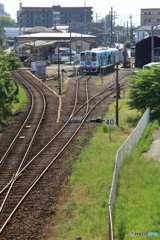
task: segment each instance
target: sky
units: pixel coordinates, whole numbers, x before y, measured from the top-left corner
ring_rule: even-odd
[[[136,26],[140,25],[140,9],[143,8],[160,8],[160,1],[158,0],[151,1],[141,0],[130,1],[126,0],[113,0],[109,1],[105,0],[42,0],[44,1],[38,0],[21,0],[23,8],[24,7],[50,7],[54,5],[58,5],[58,4],[62,7],[75,7],[73,6],[80,7],[84,7],[85,5],[88,7],[93,7],[93,14],[94,20],[98,19],[98,20],[104,17],[111,12],[111,7],[113,11],[115,16],[115,23],[121,25],[126,26],[131,24],[131,19],[133,25]],[[19,11],[19,6],[20,0],[0,0],[0,4],[4,4],[4,10],[11,15],[11,18],[16,20],[16,13],[18,9]]]

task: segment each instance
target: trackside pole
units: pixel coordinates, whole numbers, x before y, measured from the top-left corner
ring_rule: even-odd
[[[112,140],[111,137],[111,127],[109,126],[108,125],[109,137],[110,142]]]
[[[107,126],[108,126],[109,138],[110,142],[112,140],[111,137],[111,127],[115,125],[115,120],[112,118],[109,118],[105,119],[105,121]]]
[[[119,125],[119,116],[118,105],[118,101],[119,95],[118,97],[119,93],[118,95],[119,88],[118,83],[118,63],[116,63],[116,115],[115,113],[116,117],[116,123],[118,127]]]

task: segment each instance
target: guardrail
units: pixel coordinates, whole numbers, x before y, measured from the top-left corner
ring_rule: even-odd
[[[123,144],[117,152],[116,157],[113,175],[111,187],[111,189],[109,197],[108,208],[109,215],[108,234],[108,238],[109,240],[113,240],[113,231],[112,214],[115,200],[117,187],[118,180],[118,176],[119,168],[120,168],[126,154],[127,153],[133,148],[140,138],[141,137],[144,130],[144,129],[149,122],[150,120],[150,109],[148,108],[143,115],[140,120],[137,126]]]

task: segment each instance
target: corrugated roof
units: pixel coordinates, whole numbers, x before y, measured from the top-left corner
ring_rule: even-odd
[[[17,36],[17,38],[26,38],[24,37],[28,38],[30,37],[31,38],[68,38],[70,37],[70,33],[59,33],[55,32],[57,33],[38,33],[23,35]],[[71,35],[72,39],[73,37],[77,38],[75,37],[79,38],[77,37],[81,38],[80,37],[86,38],[84,37],[89,38],[94,38],[98,37],[94,35],[89,35],[85,34],[73,33],[72,31]]]

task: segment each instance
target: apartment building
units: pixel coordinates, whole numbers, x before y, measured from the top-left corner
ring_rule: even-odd
[[[152,26],[160,25],[160,8],[144,8],[146,9],[141,9],[141,26],[149,25]]]
[[[61,7],[60,5],[49,7],[23,7],[21,3],[19,12],[18,10],[17,13],[17,23],[18,23],[20,27],[24,27],[25,28],[39,26],[50,27],[58,25],[66,25],[70,23],[86,22],[90,22],[93,20],[92,13],[93,15],[92,8],[93,7]]]
[[[8,14],[8,13],[4,11],[4,4],[1,4],[0,2],[0,15],[3,16],[9,16],[10,18],[10,14]]]

